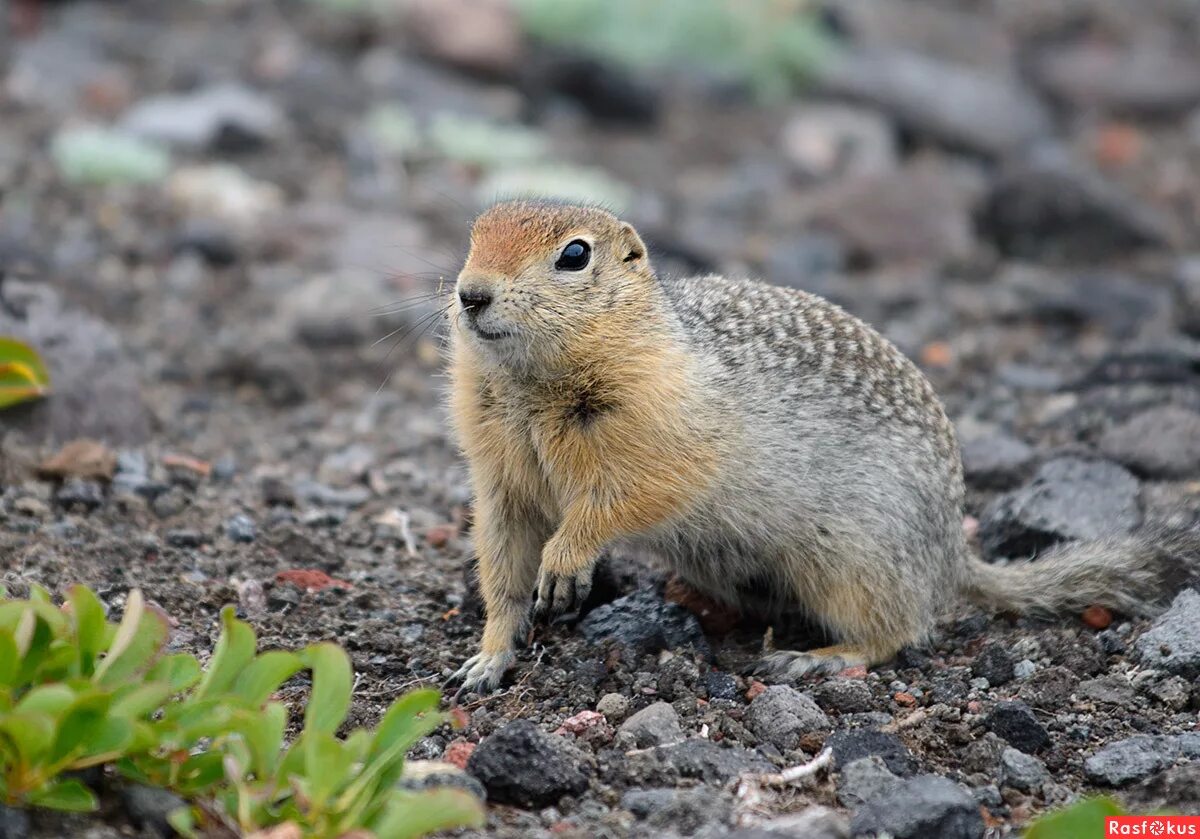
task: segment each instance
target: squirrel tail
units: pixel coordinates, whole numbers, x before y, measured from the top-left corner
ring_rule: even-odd
[[[963,592],[968,599],[985,609],[1046,616],[1064,612],[1080,611],[1091,605],[1104,606],[1129,615],[1154,614],[1182,588],[1200,576],[1200,527],[1177,529],[1144,528],[1134,533],[1094,541],[1063,544],[1042,554],[1035,560],[1000,566],[988,564],[974,554],[968,560]]]

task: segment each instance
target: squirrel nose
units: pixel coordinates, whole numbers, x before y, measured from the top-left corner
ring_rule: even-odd
[[[470,289],[464,288],[459,291],[459,298],[464,308],[471,317],[477,317],[492,301],[492,296],[490,292],[482,289]]]

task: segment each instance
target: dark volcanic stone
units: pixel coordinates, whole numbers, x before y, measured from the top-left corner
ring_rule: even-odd
[[[988,555],[1014,557],[1030,556],[1060,541],[1095,539],[1132,530],[1141,523],[1137,480],[1121,466],[1110,462],[1067,457],[1051,461],[1043,465],[1027,485],[997,498],[986,508],[981,518],[979,532],[984,549]]]
[[[1003,685],[1012,679],[1014,675],[1014,663],[1010,654],[1001,644],[994,643],[986,645],[971,663],[971,669],[974,676],[987,679],[990,685],[994,686]]]
[[[1132,249],[1168,245],[1171,238],[1167,224],[1157,213],[1096,173],[1082,168],[1058,153],[1009,167],[996,181],[979,218],[979,231],[994,241],[1005,254],[1021,258],[1093,261],[1119,256]]]
[[[836,732],[826,739],[825,745],[832,749],[835,766],[843,767],[852,762],[873,755],[880,757],[888,769],[895,774],[903,776],[911,775],[918,767],[918,760],[907,747],[894,735],[871,729],[858,729]]]
[[[705,687],[708,699],[713,700],[719,699],[733,701],[737,700],[739,696],[737,680],[730,674],[717,671],[711,671],[705,677]]]
[[[97,508],[103,504],[104,498],[103,490],[98,482],[77,478],[71,478],[66,481],[56,493],[55,497],[59,504],[67,508],[80,507],[89,510]]]
[[[1048,733],[1027,705],[1018,701],[998,702],[987,719],[987,727],[1022,752],[1032,753],[1048,744],[1050,739]]]
[[[711,651],[699,623],[693,614],[681,606],[665,602],[654,590],[642,590],[599,607],[586,616],[579,625],[579,631],[588,642],[597,643],[613,640],[643,653],[654,653],[666,649],[691,647],[706,658],[711,658]]]
[[[896,839],[978,839],[984,834],[984,823],[978,805],[972,796],[948,778],[932,775],[924,775],[902,782],[899,786],[862,806],[854,815],[851,825],[851,835],[871,835],[887,833]]]
[[[485,786],[490,801],[514,804],[528,808],[554,804],[565,795],[579,794],[587,788],[588,780],[576,750],[563,738],[548,734],[528,720],[515,720],[481,741],[469,758],[466,769]]]

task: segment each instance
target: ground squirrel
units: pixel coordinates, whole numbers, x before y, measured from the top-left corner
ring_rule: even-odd
[[[903,646],[920,642],[956,592],[990,609],[1040,613],[1100,604],[1139,614],[1160,603],[1173,572],[1196,560],[1196,534],[1181,542],[1146,534],[1059,548],[1031,564],[989,566],[971,553],[963,529],[963,470],[953,428],[929,382],[892,344],[863,322],[818,296],[794,290],[715,276],[675,279],[657,276],[637,231],[605,210],[536,201],[500,203],[477,218],[451,310],[451,413],[469,465],[475,498],[475,544],[487,617],[480,651],[457,672],[465,689],[493,690],[514,659],[514,646],[527,630],[532,592],[536,592],[535,616],[576,610],[588,593],[596,557],[609,544],[630,544],[657,554],[691,585],[736,607],[768,591],[772,609],[804,609],[843,643],[809,652],[775,652],[762,661],[770,676],[788,678],[886,661]]]

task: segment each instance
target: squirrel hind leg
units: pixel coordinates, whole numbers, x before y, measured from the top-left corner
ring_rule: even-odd
[[[887,660],[891,655],[875,655],[864,648],[849,644],[841,644],[805,651],[777,651],[764,656],[754,668],[755,674],[781,681],[792,681],[811,675],[833,675],[854,667],[869,667]]]

